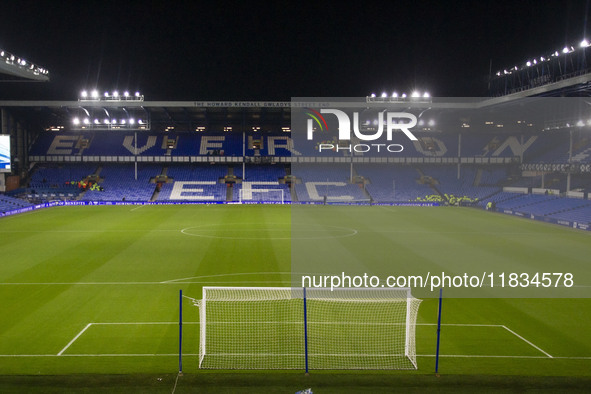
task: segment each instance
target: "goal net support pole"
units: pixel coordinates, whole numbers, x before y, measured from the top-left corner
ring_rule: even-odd
[[[275,287],[203,287],[203,299],[195,304],[199,306],[200,326],[199,368],[222,369],[302,369],[307,372],[313,369],[417,369],[415,339],[416,320],[420,301],[412,296],[409,288],[389,289],[331,289]]]

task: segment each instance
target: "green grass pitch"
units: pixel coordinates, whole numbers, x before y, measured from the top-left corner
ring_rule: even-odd
[[[591,261],[591,233],[466,208],[362,207],[298,207],[267,205],[57,207],[0,219],[0,392],[35,391],[36,387],[75,390],[79,387],[100,391],[107,384],[116,392],[140,387],[144,392],[170,392],[178,367],[178,297],[180,288],[185,295],[200,299],[202,286],[290,286],[293,258],[309,258],[315,250],[331,250],[322,259],[336,258],[350,269],[360,257],[359,244],[370,261],[378,261],[383,254],[371,242],[389,245],[396,250],[396,259],[429,266],[445,266],[446,259],[459,259],[488,268],[507,260],[527,271],[528,264],[558,264],[564,260],[583,266]],[[437,312],[437,299],[426,298],[420,306],[417,330],[418,371],[374,372],[318,372],[305,379],[300,372],[250,372],[198,371],[198,311],[187,299],[184,303],[184,376],[179,380],[177,393],[201,385],[208,392],[242,392],[263,387],[269,392],[291,392],[311,386],[317,392],[343,392],[345,386],[355,392],[385,392],[394,385],[410,388],[469,390],[480,385],[493,388],[536,387],[575,389],[589,386],[591,375],[591,301],[587,299],[458,298],[444,300],[440,367],[441,379],[433,381]],[[292,225],[303,217],[312,223],[308,236],[294,224],[293,232],[301,235],[292,243]]]

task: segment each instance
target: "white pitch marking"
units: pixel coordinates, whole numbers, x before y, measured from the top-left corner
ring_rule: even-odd
[[[89,323],[62,349],[57,355],[57,356],[61,356],[80,336],[94,323]]]
[[[502,327],[517,337],[536,349],[550,358],[552,358],[554,357],[539,347],[523,337],[507,327],[503,325]]]
[[[219,277],[235,276],[256,275],[269,275],[267,274],[283,275],[292,274],[292,272],[250,272],[245,273],[240,273],[218,274],[213,275],[197,276],[170,280],[159,282],[162,283],[169,283],[182,281],[194,279],[199,279]]]
[[[175,322],[109,322],[91,323],[89,324],[96,325],[166,325],[179,324],[178,320]],[[183,322],[183,324],[199,324],[199,322]]]

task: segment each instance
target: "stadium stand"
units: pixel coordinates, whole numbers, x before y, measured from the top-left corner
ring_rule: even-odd
[[[30,203],[17,198],[12,197],[0,194],[0,212],[7,212],[13,210],[27,207],[32,205],[34,205]]]
[[[157,197],[157,201],[226,201],[226,185],[222,180],[228,173],[228,167],[224,165],[211,165],[207,164],[199,165],[191,165],[187,164],[183,165],[175,164],[167,167],[164,175],[168,178],[168,182],[162,184],[159,193]]]
[[[419,183],[421,175],[414,167],[408,166],[399,166],[393,167],[385,165],[371,164],[359,166],[357,173],[369,181],[365,187],[374,202],[390,202],[397,201],[402,202],[413,201],[430,194],[434,193],[433,189],[428,185]]]
[[[162,166],[157,164],[146,164],[138,165],[137,180],[135,178],[135,170],[133,164],[104,164],[97,170],[97,174],[100,178],[98,183],[103,190],[88,190],[81,199],[84,201],[149,201],[154,193],[155,189],[155,183],[150,183],[150,179],[160,174]]]
[[[296,189],[297,197],[299,201],[323,201],[325,196],[328,201],[337,202],[370,202],[370,197],[361,185],[350,183],[350,166],[345,164],[338,164],[321,163],[317,164],[299,164],[292,167],[292,172],[297,178],[301,179],[301,183],[296,183]]]

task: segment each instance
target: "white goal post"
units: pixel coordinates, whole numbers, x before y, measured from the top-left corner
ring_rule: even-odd
[[[418,310],[421,300],[414,298],[408,288],[386,289],[334,289],[275,287],[203,287],[203,298],[199,303],[200,327],[199,368],[220,369],[348,369],[416,369],[415,329]]]
[[[246,190],[242,188],[239,191],[239,203],[259,201],[264,202],[274,202],[282,204],[285,202],[283,189],[250,189]]]

